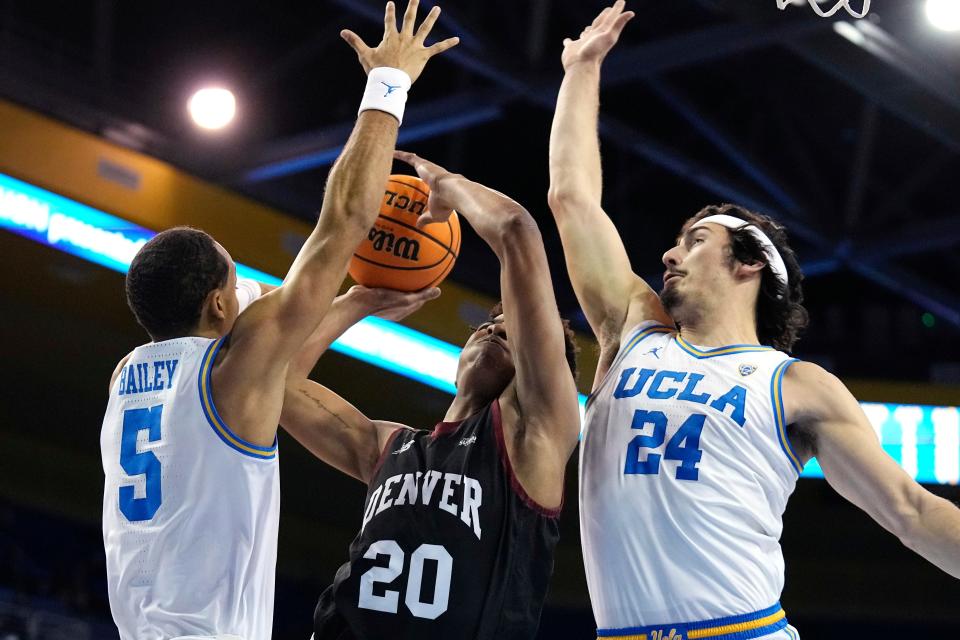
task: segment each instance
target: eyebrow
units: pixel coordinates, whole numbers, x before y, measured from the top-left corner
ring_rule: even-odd
[[[696,227],[689,229],[677,236],[676,241],[677,245],[681,244],[685,240],[694,233],[698,231],[705,231],[712,234],[714,232],[708,227],[703,226],[699,227]]]

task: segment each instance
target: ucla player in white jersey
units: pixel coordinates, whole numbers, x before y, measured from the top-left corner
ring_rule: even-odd
[[[915,551],[954,577],[960,577],[960,509],[923,489],[888,457],[855,399],[839,380],[816,365],[795,361],[788,354],[806,320],[801,291],[802,275],[782,227],[769,218],[735,206],[707,207],[685,223],[676,244],[663,255],[665,285],[659,297],[632,269],[621,238],[601,207],[601,166],[597,133],[600,64],[633,14],[619,1],[601,13],[577,40],[565,40],[562,60],[565,71],[553,125],[550,150],[550,204],[560,231],[571,281],[602,350],[581,444],[581,533],[588,586],[600,637],[654,640],[797,638],[778,602],[783,585],[783,560],[779,544],[783,511],[805,462],[816,455],[830,485]]]
[[[276,427],[281,413],[287,367],[321,322],[345,276],[350,256],[375,219],[389,171],[407,90],[430,58],[456,44],[455,37],[426,47],[424,42],[440,11],[435,7],[415,31],[417,0],[411,0],[398,30],[393,2],[386,7],[384,40],[372,50],[350,31],[341,34],[355,50],[369,78],[356,126],[330,173],[319,220],[280,287],[253,301],[241,316],[235,265],[225,249],[200,230],[179,228],[160,233],[143,247],[131,263],[126,284],[130,307],[153,341],[129,353],[114,373],[100,439],[104,474],[103,529],[111,610],[123,640],[220,639],[264,640],[271,637],[279,504]],[[240,286],[247,300],[258,293]]]

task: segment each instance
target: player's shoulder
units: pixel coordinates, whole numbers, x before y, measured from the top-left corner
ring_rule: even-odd
[[[835,413],[837,409],[853,398],[845,385],[834,375],[821,366],[808,361],[795,361],[789,368],[783,379],[783,391],[785,407],[792,421],[815,420]]]
[[[111,375],[109,384],[108,389],[108,393],[112,388],[118,377],[120,373],[126,365],[134,353],[133,349],[123,357],[118,363],[113,371]]]
[[[805,391],[815,392],[819,389],[828,390],[838,384],[843,386],[837,377],[816,363],[794,359],[784,375],[784,383]]]

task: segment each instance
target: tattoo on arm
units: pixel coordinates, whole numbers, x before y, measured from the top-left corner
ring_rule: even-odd
[[[342,430],[346,431],[350,431],[350,425],[337,413],[325,405],[321,399],[313,395],[306,389],[299,389],[299,392],[311,401],[318,408],[328,414],[340,423]]]

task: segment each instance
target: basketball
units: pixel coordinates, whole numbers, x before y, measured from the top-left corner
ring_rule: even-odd
[[[416,228],[416,221],[426,208],[429,190],[425,182],[416,176],[392,175],[388,181],[378,218],[353,255],[349,268],[349,274],[359,284],[369,287],[389,288],[404,291],[413,291],[437,285],[445,279],[452,269],[459,253],[461,238],[459,219],[454,211],[446,222],[430,224],[421,229]]]

